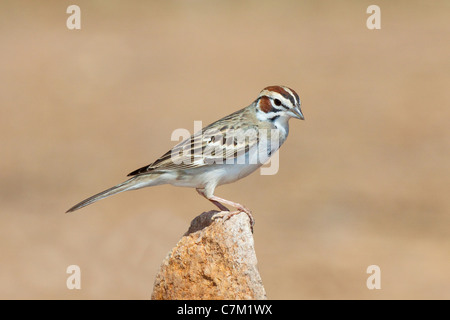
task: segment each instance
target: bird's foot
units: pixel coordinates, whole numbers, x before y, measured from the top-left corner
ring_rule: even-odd
[[[225,221],[229,220],[232,217],[238,214],[242,213],[246,213],[249,219],[251,231],[253,234],[253,227],[255,223],[255,221],[252,215],[250,210],[242,206],[237,208],[239,210],[235,211],[222,211],[215,214],[212,218],[214,219],[221,218]]]
[[[250,210],[244,206],[238,203],[218,197],[214,195],[207,196],[204,189],[196,189],[198,193],[210,201],[218,207],[221,211],[213,216],[213,219],[218,218],[223,218],[225,221],[229,219],[233,216],[242,212],[246,213],[249,218],[251,230],[253,234],[253,228],[255,221],[252,215]],[[230,212],[230,211],[225,205],[231,206],[237,209],[237,211]]]

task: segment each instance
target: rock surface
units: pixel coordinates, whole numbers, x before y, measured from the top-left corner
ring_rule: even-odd
[[[215,211],[202,213],[192,221],[189,229],[183,236],[163,261],[155,280],[152,299],[161,300],[186,299],[267,299],[265,290],[257,268],[257,261],[254,246],[254,241],[251,231],[248,217],[244,212],[233,216],[227,220],[221,218],[222,213]]]

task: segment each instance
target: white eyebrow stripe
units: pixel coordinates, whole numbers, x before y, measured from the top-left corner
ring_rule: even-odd
[[[281,101],[282,103],[282,105],[280,105],[286,109],[290,109],[289,106],[292,102],[281,94],[277,92],[271,91],[265,91],[265,93],[264,95],[268,97],[273,101],[275,99],[277,99]],[[280,106],[274,106],[278,109],[279,109]]]
[[[291,88],[285,87],[283,85],[283,89],[289,93],[294,99],[296,105],[299,104],[299,101],[297,101],[296,96],[290,89]]]
[[[269,98],[271,99],[273,104],[272,105],[275,109],[282,110],[288,110],[290,109],[288,105],[291,103],[290,100],[285,98],[281,95],[278,97],[273,97]],[[279,106],[275,105],[274,101],[272,100],[277,99],[281,101],[281,105]]]

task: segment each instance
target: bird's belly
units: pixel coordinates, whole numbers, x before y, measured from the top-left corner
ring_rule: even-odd
[[[183,174],[179,174],[177,178],[169,182],[174,186],[198,188],[203,188],[209,184],[220,185],[234,182],[235,181],[247,176],[259,168],[261,164],[222,164],[220,165],[215,165],[215,168],[198,168],[185,170]]]
[[[245,177],[252,173],[260,167],[261,167],[261,164],[257,164],[243,165],[245,164],[239,165],[229,165],[229,168],[224,168],[224,173],[221,178],[218,184],[218,185],[230,183]]]

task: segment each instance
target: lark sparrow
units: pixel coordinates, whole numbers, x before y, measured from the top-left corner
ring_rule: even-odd
[[[212,202],[221,210],[229,213],[226,218],[243,211],[248,215],[252,227],[255,222],[250,211],[241,204],[224,199],[214,195],[215,188],[220,185],[233,182],[246,176],[258,169],[281,145],[287,138],[289,131],[289,118],[305,119],[300,108],[301,103],[298,94],[293,90],[284,86],[270,86],[263,89],[255,101],[248,106],[213,123],[204,128],[199,132],[184,140],[151,164],[134,171],[127,176],[133,176],[124,182],[88,198],[70,208],[67,212],[72,212],[102,199],[116,194],[125,191],[163,184],[196,188],[199,194]],[[232,206],[239,211],[231,212],[224,205]]]

